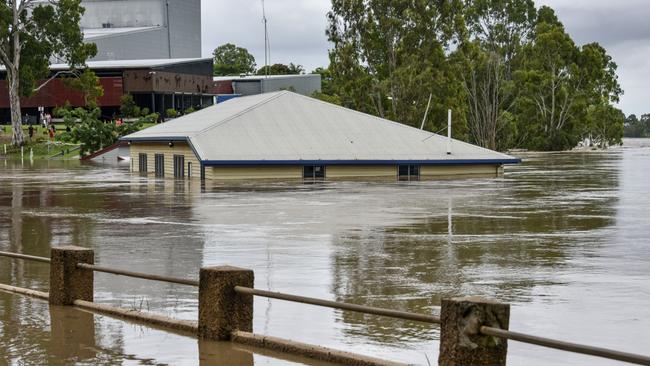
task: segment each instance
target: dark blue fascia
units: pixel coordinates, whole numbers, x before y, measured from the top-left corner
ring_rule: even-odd
[[[265,165],[345,165],[489,165],[516,164],[520,163],[522,159],[514,158],[512,159],[483,159],[437,160],[206,160],[202,162],[206,166],[242,166]]]

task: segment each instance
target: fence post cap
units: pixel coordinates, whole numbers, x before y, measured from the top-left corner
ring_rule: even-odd
[[[51,249],[52,252],[57,251],[92,251],[92,249],[83,247],[75,246],[69,245],[71,246],[67,246],[53,247]]]
[[[468,296],[466,297],[459,297],[447,298],[443,298],[442,301],[449,301],[458,303],[459,302],[467,302],[485,304],[494,305],[503,304],[505,304],[497,300],[483,297],[479,296]]]
[[[203,267],[199,270],[202,272],[206,271],[211,272],[252,272],[252,270],[244,268],[232,266],[225,265],[223,266],[219,266]]]

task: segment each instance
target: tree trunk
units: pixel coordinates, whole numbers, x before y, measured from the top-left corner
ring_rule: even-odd
[[[12,128],[13,133],[12,136],[12,145],[17,147],[24,145],[24,137],[22,129],[22,122],[19,85],[19,73],[17,69],[11,67],[7,67],[7,78],[9,89],[9,97],[11,114]]]

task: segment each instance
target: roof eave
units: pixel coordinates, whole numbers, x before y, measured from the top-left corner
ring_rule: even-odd
[[[347,165],[428,165],[493,165],[516,164],[521,163],[521,159],[515,158],[510,159],[456,159],[434,160],[204,160],[202,165],[209,166],[243,166],[266,165]]]

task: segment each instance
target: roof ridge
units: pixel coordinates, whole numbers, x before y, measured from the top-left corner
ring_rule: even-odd
[[[280,92],[268,93],[274,95],[270,95],[265,99],[227,118],[208,127],[204,128],[204,129],[194,133],[194,135],[202,134],[221,126],[244,114],[245,114],[273,100],[278,98],[283,95],[289,93],[288,91],[278,91]]]
[[[324,104],[334,108],[341,109],[348,112],[351,112],[375,119],[385,123],[408,129],[415,129],[424,133],[431,134],[439,137],[446,138],[439,134],[432,132],[420,130],[412,126],[407,125],[403,123],[395,121],[363,112],[357,110],[332,103],[326,102],[316,98],[310,97],[296,93],[291,94],[302,98]]]
[[[392,124],[403,128],[410,129],[414,129],[420,131],[424,134],[425,132],[428,136],[427,139],[434,136],[446,140],[447,138],[446,136],[433,132],[418,129],[412,126],[385,118],[380,117],[376,116],[370,114],[335,104],[323,101],[319,99],[311,97],[296,93],[290,93],[293,95],[304,98],[308,100],[317,102],[333,107],[347,111],[352,112],[366,116],[384,122],[382,123]],[[493,150],[477,145],[466,142],[452,137],[452,139],[456,142],[471,146],[482,150],[500,154],[508,156],[498,151]]]

